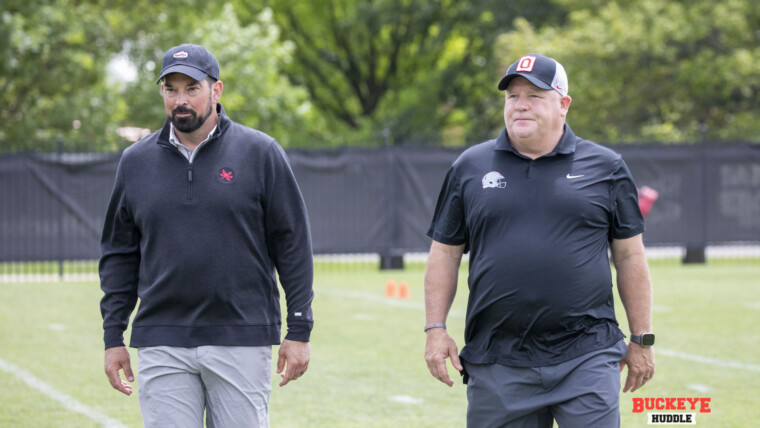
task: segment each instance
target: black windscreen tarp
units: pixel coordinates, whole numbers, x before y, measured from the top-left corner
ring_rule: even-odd
[[[309,211],[315,253],[369,253],[394,254],[428,250],[430,242],[426,235],[442,182],[449,166],[463,150],[435,147],[389,147],[372,149],[350,148],[327,150],[287,150],[288,155]],[[760,242],[760,145],[734,143],[695,145],[619,145],[612,148],[623,155],[639,187],[648,186],[659,192],[659,198],[646,219],[645,242],[649,245],[676,245],[687,246],[736,242]],[[78,154],[15,153],[0,155],[0,261],[63,260],[98,259],[100,233],[120,154]]]

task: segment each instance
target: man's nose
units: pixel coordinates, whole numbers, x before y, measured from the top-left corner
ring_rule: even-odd
[[[177,95],[175,98],[175,105],[185,105],[187,102],[187,98],[186,94],[182,91],[177,91]]]
[[[515,108],[519,110],[526,110],[529,106],[528,100],[527,97],[518,96],[515,102]]]

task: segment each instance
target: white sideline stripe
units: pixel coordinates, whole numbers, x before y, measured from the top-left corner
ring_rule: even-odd
[[[419,404],[424,403],[422,399],[409,396],[405,395],[397,395],[393,396],[389,396],[389,399],[393,401],[405,404]]]
[[[717,366],[723,368],[730,368],[756,372],[760,372],[760,365],[728,361],[670,350],[656,347],[656,355],[664,355],[670,357]],[[423,303],[389,298],[369,293],[347,291],[325,290],[319,290],[316,294],[325,294],[348,298],[366,300],[387,305],[421,310],[425,309]],[[465,318],[466,314],[461,311],[452,310],[448,315],[460,318]]]
[[[655,347],[656,351],[656,355],[663,355],[695,362],[718,366],[722,368],[731,368],[749,371],[760,372],[760,365],[728,361],[696,355],[665,349]]]
[[[39,391],[51,399],[56,401],[63,405],[66,409],[83,415],[105,427],[114,428],[127,428],[127,426],[118,420],[112,419],[84,405],[72,397],[58,390],[34,376],[30,373],[0,358],[0,369],[4,370],[35,389]]]
[[[706,394],[711,392],[715,389],[707,385],[701,384],[687,384],[686,386],[691,389],[701,393]]]

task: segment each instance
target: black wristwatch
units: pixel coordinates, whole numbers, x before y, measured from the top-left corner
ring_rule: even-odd
[[[643,347],[650,347],[654,345],[655,341],[655,335],[652,333],[645,333],[641,335],[630,335],[630,341],[639,345]]]

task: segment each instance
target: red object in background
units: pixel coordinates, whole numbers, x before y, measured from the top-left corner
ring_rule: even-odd
[[[646,217],[649,212],[657,199],[658,199],[659,193],[655,190],[647,186],[644,186],[638,189],[639,197],[639,206],[643,217]]]

